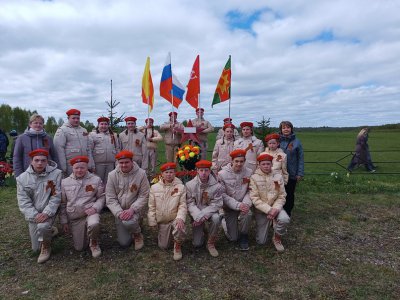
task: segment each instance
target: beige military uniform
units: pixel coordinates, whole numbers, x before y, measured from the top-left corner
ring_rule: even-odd
[[[228,165],[232,160],[230,154],[233,151],[234,147],[234,141],[233,139],[231,140],[221,139],[216,141],[212,155],[212,170],[216,173],[220,171],[222,167]]]
[[[147,143],[144,134],[137,130],[136,134],[132,131],[126,130],[120,133],[119,137],[121,144],[121,150],[128,150],[134,153],[133,161],[135,161],[142,169],[147,170],[148,166]]]
[[[234,143],[234,149],[240,149],[247,150],[246,157],[245,167],[250,168],[253,172],[256,170],[257,166],[257,158],[264,150],[264,146],[261,140],[260,140],[254,136],[252,136],[248,138],[243,138],[243,137],[238,140],[237,139]]]
[[[29,231],[33,250],[36,251],[40,249],[40,242],[46,241],[50,242],[52,237],[52,226],[59,206],[61,201],[61,184],[62,174],[61,170],[57,169],[57,165],[53,162],[49,160],[49,164],[46,168],[45,172],[39,174],[34,171],[31,166],[24,172],[16,178],[17,184],[17,196],[19,209],[29,223]],[[35,223],[35,217],[40,213],[46,213],[49,217],[44,223]]]
[[[208,133],[210,133],[214,131],[214,129],[210,122],[206,120],[203,118],[196,118],[192,120],[192,123],[195,128],[196,127],[200,128],[204,128],[206,129],[197,134],[198,138],[200,142],[201,154],[201,159],[207,159],[208,141],[208,136],[207,138]]]
[[[282,149],[279,148],[274,151],[268,150],[268,146],[263,153],[269,154],[269,155],[273,156],[273,161],[272,170],[274,170],[280,172],[283,177],[285,186],[287,184],[289,177],[289,175],[287,169],[287,156]]]
[[[58,128],[55,134],[54,139],[54,143],[58,156],[61,170],[68,176],[72,173],[72,167],[69,163],[70,159],[76,156],[80,156],[84,155],[89,157],[89,164],[88,166],[90,170],[95,167],[92,154],[88,133],[86,129],[80,126],[74,127],[68,123],[64,123],[61,127]]]
[[[166,122],[160,126],[160,130],[161,132],[165,132],[164,138],[165,144],[166,158],[167,162],[176,162],[176,153],[179,147],[182,136],[181,133],[177,132],[176,131],[173,135],[173,131],[172,128],[183,130],[183,126],[181,123],[177,122],[174,123],[170,122]]]
[[[250,197],[255,208],[255,215],[257,227],[256,234],[256,240],[258,244],[265,244],[268,236],[268,230],[271,225],[271,221],[267,219],[266,214],[273,208],[280,210],[273,222],[274,232],[280,235],[284,235],[286,233],[286,229],[290,221],[290,218],[283,208],[286,200],[286,194],[282,175],[278,172],[272,172],[269,174],[264,173],[258,168],[254,174],[250,177]]]
[[[121,150],[120,145],[119,138],[115,132],[112,137],[109,131],[105,132],[98,132],[94,131],[89,134],[90,143],[93,157],[95,165],[95,173],[100,177],[104,184],[107,182],[107,178],[109,173],[115,168],[115,155]]]
[[[250,198],[248,187],[250,182],[250,177],[252,174],[252,170],[244,167],[239,173],[234,172],[230,164],[223,167],[221,171],[218,173],[219,181],[224,188],[225,192],[223,195],[224,213],[227,229],[227,236],[230,241],[237,241],[239,237],[239,234],[248,234],[249,227],[251,222],[252,214],[251,210],[246,214],[240,213],[240,207],[241,203],[248,205],[249,209],[252,205],[252,202]]]
[[[212,174],[210,175],[208,183],[202,184],[198,176],[197,176],[186,184],[187,192],[187,206],[190,214],[194,221],[199,221],[202,217],[206,217],[208,220],[201,225],[192,227],[193,237],[193,245],[196,247],[203,245],[205,239],[204,234],[205,224],[208,223],[209,229],[209,239],[213,239],[216,240],[221,221],[219,210],[222,208],[223,202],[222,196],[223,192],[223,188]]]
[[[153,128],[148,128],[144,127],[139,130],[145,135],[145,137],[147,142],[148,160],[148,165],[151,172],[154,172],[157,162],[157,143],[163,140],[163,138],[159,132]],[[151,141],[148,139],[152,139]]]
[[[88,172],[82,179],[77,179],[74,174],[62,180],[61,186],[62,190],[62,197],[60,213],[60,224],[68,224],[73,238],[74,247],[77,251],[81,251],[88,246],[89,239],[98,241],[100,233],[100,213],[104,206],[105,202],[104,186],[100,177]],[[85,209],[94,208],[97,212],[90,216],[85,213]]]
[[[141,232],[140,221],[145,207],[148,202],[149,192],[150,187],[146,176],[146,172],[142,169],[134,162],[133,169],[128,173],[123,173],[118,166],[109,174],[108,181],[106,187],[106,204],[115,217],[118,240],[121,246],[129,246],[132,241],[132,234],[137,234]],[[131,208],[135,211],[132,219],[125,221],[119,219],[119,215],[125,210]]]
[[[167,249],[170,245],[173,239],[180,244],[185,240],[186,232],[182,231],[176,229],[176,219],[186,220],[187,209],[186,198],[186,189],[181,180],[176,177],[172,183],[165,183],[162,179],[157,183],[151,186],[150,190],[149,201],[148,220],[149,226],[154,226],[158,225],[158,244],[160,248]]]
[[[222,139],[222,138],[224,135],[224,129],[222,128],[221,127],[218,131],[216,138],[216,140]],[[234,140],[236,140],[240,138],[240,135],[237,129],[234,129]]]

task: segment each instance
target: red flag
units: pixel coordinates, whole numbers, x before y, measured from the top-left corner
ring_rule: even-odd
[[[199,59],[199,55],[198,55],[193,65],[193,67],[190,75],[190,79],[187,85],[186,101],[194,108],[197,109],[199,101],[198,102],[200,91],[200,76]]]

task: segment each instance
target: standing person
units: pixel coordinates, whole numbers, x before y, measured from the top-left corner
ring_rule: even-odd
[[[55,163],[48,160],[49,154],[47,150],[43,149],[37,149],[30,152],[31,163],[27,170],[17,177],[17,193],[18,205],[20,210],[28,222],[31,241],[33,251],[41,250],[37,263],[43,263],[49,259],[51,251],[52,227],[61,199],[61,180],[62,176],[61,171],[57,169]]]
[[[223,127],[219,129],[217,135],[216,140],[223,138],[224,134],[224,127],[227,124],[232,124],[232,118],[231,118],[228,117],[223,120],[224,124],[224,126]],[[234,132],[233,137],[234,135],[234,140],[236,140],[240,138],[239,132],[238,132],[236,128],[234,128]]]
[[[63,171],[65,177],[69,176],[72,172],[72,166],[68,163],[70,159],[76,156],[89,156],[89,171],[93,171],[95,167],[92,155],[88,133],[86,129],[80,126],[80,118],[81,112],[76,109],[71,109],[66,112],[68,118],[68,122],[63,124],[62,126],[58,128],[54,137],[54,143],[58,157],[60,169]]]
[[[181,180],[175,176],[176,164],[174,163],[165,163],[160,168],[162,177],[159,182],[151,186],[149,198],[148,222],[150,227],[154,228],[158,227],[158,246],[162,249],[168,249],[173,238],[174,242],[173,259],[179,261],[182,257],[181,246],[186,236],[185,222],[187,213],[186,196],[186,190]]]
[[[287,169],[287,157],[286,155],[280,147],[279,149],[279,141],[280,137],[278,133],[274,133],[266,136],[265,139],[267,146],[264,153],[266,153],[274,157],[273,158],[272,170],[280,172],[283,177],[285,185],[288,183],[289,175]]]
[[[121,142],[121,149],[130,151],[134,153],[134,157],[133,159],[138,165],[141,169],[147,170],[148,166],[148,162],[147,147],[146,142],[145,135],[139,131],[136,125],[137,118],[131,116],[124,119],[125,120],[127,129],[121,133],[120,133],[119,137]]]
[[[223,195],[224,213],[226,224],[226,236],[231,241],[238,241],[239,243],[240,250],[245,251],[249,250],[248,241],[248,232],[252,216],[251,208],[252,204],[249,194],[249,187],[250,177],[253,173],[251,169],[245,167],[246,150],[239,149],[233,151],[229,154],[232,159],[231,163],[223,167],[221,171],[218,173],[219,181],[224,188],[225,192]]]
[[[181,138],[181,134],[176,130],[183,130],[183,125],[177,121],[177,112],[169,112],[169,121],[165,123],[160,126],[160,131],[165,133],[164,137],[165,145],[166,158],[167,162],[176,162],[176,153],[179,147]]]
[[[289,121],[282,121],[279,126],[280,134],[280,148],[284,151],[287,156],[287,169],[289,176],[288,183],[284,186],[287,194],[286,198],[286,202],[284,208],[288,215],[290,216],[294,205],[296,184],[301,181],[304,176],[304,154],[302,145],[300,141],[294,133],[294,129],[293,124]]]
[[[10,163],[13,167],[13,156],[16,143],[17,137],[18,139],[18,134],[16,130],[11,130],[9,134],[12,139],[12,143],[10,155]]]
[[[196,111],[197,118],[193,119],[192,122],[193,126],[203,130],[199,133],[198,134],[198,138],[200,142],[201,154],[201,159],[205,160],[207,158],[208,142],[208,133],[210,133],[214,131],[214,129],[210,122],[204,119],[204,109],[202,108],[197,108]]]
[[[52,140],[51,136],[46,133],[44,129],[44,119],[41,115],[33,114],[30,118],[28,127],[23,134],[20,135],[16,140],[15,146],[13,154],[13,163],[14,173],[16,177],[23,173],[29,166],[31,161],[30,160],[28,153],[36,149],[46,149],[49,153],[49,159],[54,161],[60,169],[60,165],[57,152]]]
[[[215,246],[218,237],[218,233],[221,222],[219,211],[222,207],[223,201],[222,196],[223,192],[223,188],[211,172],[211,167],[212,163],[209,161],[201,160],[196,163],[197,176],[186,184],[187,192],[187,205],[189,213],[193,220],[192,226],[193,238],[193,245],[196,247],[200,247],[204,244],[205,238],[205,226],[208,222],[208,233],[207,248],[211,256],[217,257],[219,254]]]
[[[245,166],[250,169],[254,172],[257,167],[257,156],[264,151],[264,147],[262,141],[257,138],[253,135],[253,122],[242,122],[240,125],[242,133],[242,137],[235,141],[234,145],[234,149],[241,149],[246,150],[246,159]]]
[[[272,172],[273,158],[270,154],[261,154],[257,159],[259,163],[257,170],[250,178],[250,197],[255,208],[256,230],[256,240],[258,244],[264,245],[267,241],[268,235],[268,231],[272,223],[274,232],[272,240],[273,243],[278,252],[284,252],[284,246],[282,245],[281,236],[285,234],[290,218],[284,209],[285,199],[286,194],[282,175],[278,172]]]
[[[75,250],[81,251],[89,245],[93,258],[101,256],[101,250],[99,245],[100,229],[100,213],[104,206],[105,200],[104,187],[102,181],[98,176],[88,172],[89,157],[85,156],[77,156],[70,160],[73,172],[70,176],[62,180],[61,184],[62,196],[60,214],[60,222],[63,226],[64,232],[72,234],[73,241]]]
[[[139,167],[137,163],[133,161],[134,154],[127,150],[123,150],[116,155],[118,162],[117,166],[109,175],[106,187],[106,204],[114,216],[116,225],[118,242],[123,247],[128,247],[134,239],[134,249],[139,250],[143,248],[144,244],[144,240],[141,231],[140,223],[143,213],[144,208],[148,202],[149,192],[150,187],[144,170]]]
[[[9,140],[5,132],[1,129],[0,130],[0,161],[6,162],[6,157],[7,149],[9,144]]]
[[[212,155],[212,169],[216,174],[220,171],[222,167],[228,165],[232,160],[229,154],[233,151],[234,147],[234,134],[235,126],[230,123],[224,125],[224,136],[216,141]]]
[[[97,119],[98,125],[95,130],[89,134],[90,144],[95,165],[95,172],[101,179],[104,184],[106,184],[109,172],[111,172],[115,167],[115,156],[120,150],[120,145],[118,135],[112,131],[109,125],[109,118],[105,117],[101,117]]]
[[[153,175],[154,173],[157,162],[157,143],[162,141],[164,139],[163,138],[159,132],[154,128],[154,119],[152,118],[148,118],[145,120],[146,126],[140,130],[145,136],[145,138],[147,142],[148,160],[149,170]]]
[[[354,168],[358,165],[365,165],[365,166],[367,170],[368,171],[372,173],[376,171],[371,159],[370,151],[369,150],[368,139],[369,129],[367,128],[362,128],[357,137],[355,152],[355,153],[352,158],[352,159],[347,168],[349,172],[352,172]]]

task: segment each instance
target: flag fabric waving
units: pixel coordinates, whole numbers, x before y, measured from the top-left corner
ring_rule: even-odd
[[[167,57],[165,65],[162,72],[160,87],[160,96],[169,101],[177,109],[183,100],[183,97],[185,90],[183,86],[172,72],[171,63],[171,57],[169,52]]]
[[[217,85],[214,96],[212,104],[212,106],[230,99],[231,89],[231,56],[229,56],[229,58],[223,70]]]
[[[186,101],[194,108],[197,109],[199,106],[200,83],[200,76],[199,59],[199,55],[198,55],[193,65],[192,70],[190,75],[190,79],[187,85]]]
[[[154,90],[150,69],[150,59],[148,56],[147,59],[142,79],[142,97],[143,103],[148,104],[149,108],[149,112],[151,112],[154,106]]]

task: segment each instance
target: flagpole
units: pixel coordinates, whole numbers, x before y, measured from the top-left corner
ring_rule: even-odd
[[[172,102],[171,100],[172,110],[173,123],[172,126],[172,138],[174,141],[175,135],[174,129],[176,118],[175,120],[174,109],[174,105],[173,88],[173,80],[172,63],[172,56],[170,52],[170,56],[171,72],[171,80],[172,84],[171,91]]]
[[[201,104],[200,99],[200,89],[199,87],[198,101],[198,107],[196,108],[200,108],[201,107],[200,102]],[[198,73],[199,79],[199,85],[200,87],[200,79],[201,81],[200,72],[200,55],[199,57],[199,75]]]
[[[230,91],[229,107],[228,117],[231,118],[231,107],[232,95],[231,90]],[[230,89],[231,89],[232,83],[231,85],[232,81],[232,73],[231,71],[230,87]],[[232,68],[231,55],[229,55],[229,59],[231,63],[231,70]]]

